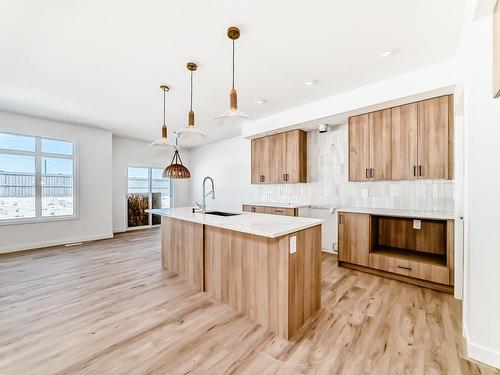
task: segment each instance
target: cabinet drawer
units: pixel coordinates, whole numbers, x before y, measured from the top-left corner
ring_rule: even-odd
[[[287,208],[271,207],[267,207],[267,211],[266,213],[270,214],[288,216],[297,216],[295,213],[295,209],[293,208]]]
[[[383,254],[369,253],[369,263],[370,267],[377,269],[402,275],[415,278],[442,284],[449,285],[449,268],[443,265],[421,262],[414,260],[395,257]]]

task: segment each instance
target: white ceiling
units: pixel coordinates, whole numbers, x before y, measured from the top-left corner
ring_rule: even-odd
[[[257,119],[401,73],[451,58],[455,55],[465,0],[236,0],[201,1],[159,0],[134,1],[126,0],[1,0],[0,5],[0,110],[22,113],[109,129],[116,134],[150,141],[159,137],[162,119],[162,94],[158,86],[164,82],[172,88],[167,97],[167,120],[170,131],[186,126],[189,101],[189,73],[184,66],[188,60],[199,64],[194,83],[194,106],[197,126],[209,134],[206,143],[240,134],[239,129],[215,127],[210,120],[228,108],[231,73],[231,45],[225,33],[229,25],[239,25],[242,34],[236,45],[236,82],[240,109]],[[385,59],[379,57],[379,51],[397,48],[397,53]],[[318,83],[308,88],[303,82],[312,78]],[[260,105],[255,102],[263,97],[268,103]]]

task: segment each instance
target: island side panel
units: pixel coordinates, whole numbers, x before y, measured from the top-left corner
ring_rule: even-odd
[[[171,218],[163,216],[161,223],[161,235],[162,267],[181,276],[200,290],[204,290],[204,256],[203,225],[191,222]]]
[[[297,249],[295,253],[289,254],[289,308],[288,331],[290,337],[303,326],[306,321],[317,311],[321,308],[321,224],[289,235],[289,237],[296,236],[296,243]]]
[[[288,236],[273,239],[224,229],[205,225],[204,235],[205,241],[205,291],[213,296],[218,300],[231,306],[237,310],[281,337],[288,338],[288,255]]]

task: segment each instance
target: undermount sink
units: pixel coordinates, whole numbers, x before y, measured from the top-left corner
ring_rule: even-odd
[[[233,213],[217,211],[207,211],[206,214],[221,216],[232,216],[241,215],[238,213]]]

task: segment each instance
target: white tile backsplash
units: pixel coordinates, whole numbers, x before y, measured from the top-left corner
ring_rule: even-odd
[[[310,204],[314,206],[357,207],[421,210],[431,211],[454,212],[454,182],[447,180],[384,181],[380,182],[348,182],[348,130],[347,123],[339,126],[330,127],[328,133],[319,134],[315,131],[308,132],[308,184],[259,185],[259,202],[298,203]],[[363,190],[368,190],[368,197],[363,197]]]

